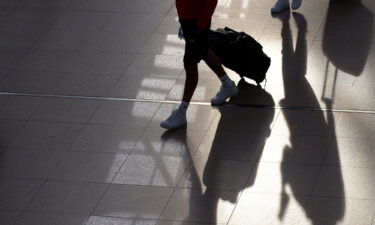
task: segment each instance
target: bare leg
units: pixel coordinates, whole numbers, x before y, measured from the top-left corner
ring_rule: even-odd
[[[214,71],[215,73],[219,78],[225,75],[226,74],[219,58],[209,49],[207,55],[204,59],[204,60],[206,63],[210,68],[210,69]]]
[[[227,76],[219,58],[210,50],[208,50],[208,52],[204,60],[209,67],[213,70],[222,83],[221,87],[219,91],[211,100],[211,104],[214,105],[218,105],[223,103],[229,98],[237,94],[238,90],[234,82]]]
[[[183,96],[183,99],[181,99],[185,102],[190,102],[194,92],[197,86],[198,80],[198,67],[197,63],[184,63],[184,65],[186,73],[186,78]]]

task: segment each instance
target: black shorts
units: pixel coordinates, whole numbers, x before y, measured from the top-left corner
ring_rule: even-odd
[[[199,31],[197,24],[197,19],[193,19],[183,20],[180,19],[179,21],[181,25],[181,29],[182,29],[185,41],[185,47],[184,62],[187,63],[198,63],[207,55],[208,51],[208,32],[210,28],[210,22],[206,29],[202,30],[204,31]]]

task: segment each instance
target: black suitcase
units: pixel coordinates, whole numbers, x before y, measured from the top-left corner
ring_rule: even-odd
[[[258,84],[264,80],[268,69],[270,65],[271,59],[262,51],[263,47],[252,37],[244,32],[238,32],[230,28],[226,27],[224,28],[220,28],[214,31],[210,29],[208,36],[209,47],[220,59],[223,65],[239,74],[242,77],[246,77],[254,80]]]

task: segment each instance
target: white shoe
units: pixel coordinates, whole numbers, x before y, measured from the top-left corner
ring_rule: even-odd
[[[227,99],[239,93],[238,89],[233,80],[229,86],[223,85],[221,86],[219,91],[216,95],[216,96],[211,99],[211,104],[214,105],[218,105],[223,104],[226,100]]]
[[[277,1],[271,9],[271,13],[278,13],[283,11],[287,9],[289,9],[290,5],[288,0],[277,0]]]
[[[166,129],[175,129],[183,126],[187,124],[186,115],[179,110],[173,110],[173,111],[169,117],[160,123],[160,126]]]
[[[297,10],[302,4],[302,0],[293,0],[291,6],[291,7],[293,10]]]

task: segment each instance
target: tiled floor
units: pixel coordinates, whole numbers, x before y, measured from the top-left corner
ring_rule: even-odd
[[[185,77],[182,61],[185,43],[177,38],[178,25],[174,0],[0,0],[0,225],[196,225],[201,224],[258,225],[278,224],[295,225],[375,225],[375,51],[374,24],[375,0],[304,0],[301,9],[271,16],[270,9],[275,0],[219,0],[213,20],[213,28],[228,26],[248,33],[260,41],[272,61],[263,89],[256,88],[251,81],[242,81],[232,70],[227,72],[238,84],[240,94],[229,101],[233,106],[211,107],[208,103],[221,84],[204,63],[199,64],[201,79],[189,110],[187,128],[167,132],[158,125],[180,101]]]

